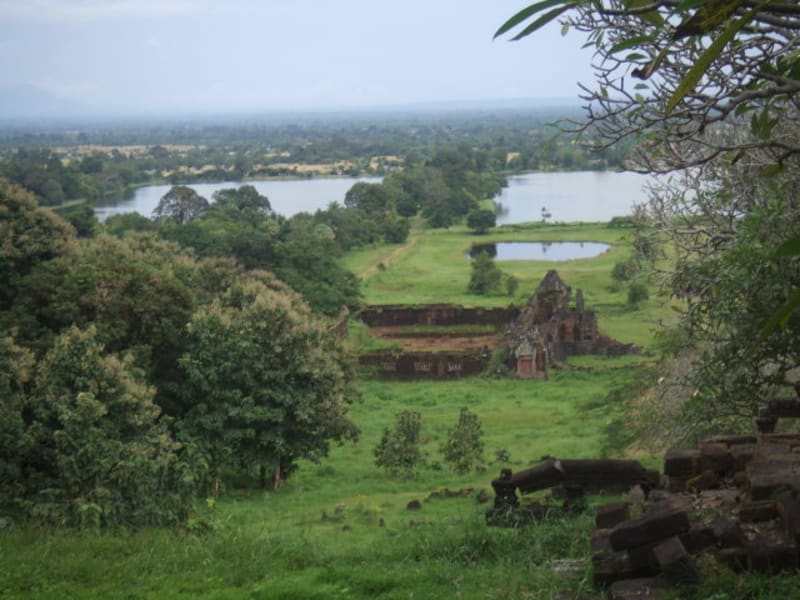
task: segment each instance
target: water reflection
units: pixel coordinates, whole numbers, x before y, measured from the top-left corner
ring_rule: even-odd
[[[608,249],[611,245],[595,242],[507,242],[476,244],[471,247],[468,256],[472,258],[483,252],[487,253],[491,258],[498,260],[533,260],[562,261],[592,258],[600,255]]]

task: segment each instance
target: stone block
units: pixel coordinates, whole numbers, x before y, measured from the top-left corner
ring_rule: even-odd
[[[677,536],[673,536],[654,547],[652,553],[658,567],[665,578],[675,584],[691,584],[700,581],[700,573],[694,560]]]
[[[688,516],[685,510],[665,510],[639,518],[627,521],[616,526],[611,532],[609,539],[614,550],[623,550],[653,543],[666,538],[686,532],[690,527]]]
[[[798,566],[798,549],[796,543],[786,539],[779,530],[770,532],[762,532],[749,542],[747,546],[748,565],[750,569],[766,573],[774,573],[784,570],[795,570]]]
[[[770,433],[774,433],[777,423],[778,419],[775,417],[764,416],[754,417],[753,422],[758,432],[764,434]]]
[[[612,528],[622,522],[630,519],[630,505],[627,501],[603,506],[598,509],[595,521],[598,528],[605,529]]]
[[[698,492],[715,488],[719,486],[719,479],[717,474],[713,470],[707,469],[700,474],[690,478],[686,482],[685,486],[687,491]]]
[[[705,443],[701,445],[700,468],[704,470],[710,470],[716,474],[722,476],[730,474],[733,470],[734,463],[732,455],[727,445],[720,443]]]
[[[706,438],[701,442],[701,449],[706,444],[723,444],[727,447],[730,448],[734,446],[745,444],[754,444],[758,441],[756,436],[752,435],[719,435]]]
[[[590,548],[592,552],[592,556],[596,556],[605,553],[613,553],[614,551],[610,543],[610,537],[611,529],[597,529],[592,532],[590,539]]]
[[[762,435],[762,439],[765,443],[778,444],[784,446],[786,446],[791,449],[800,447],[800,434],[794,433],[776,433],[772,434],[766,434]]]
[[[783,471],[767,472],[749,475],[748,480],[748,484],[752,500],[764,500],[772,498],[785,491],[800,492],[800,475],[794,473],[788,470]]]
[[[718,561],[736,573],[744,572],[748,566],[748,560],[747,551],[741,547],[732,547],[719,550],[716,555]]]
[[[787,536],[796,543],[800,544],[800,504],[796,495],[790,492],[783,492],[776,497],[777,511],[780,517],[782,525]]]
[[[621,551],[617,552],[605,553],[593,557],[593,581],[596,586],[604,587],[617,581],[637,577],[639,574],[632,565],[627,552]]]
[[[710,547],[716,545],[716,539],[714,536],[712,527],[696,523],[692,525],[689,531],[681,535],[680,539],[689,554],[697,554]]]
[[[701,455],[700,450],[695,448],[681,449],[672,448],[665,453],[664,473],[671,477],[689,477],[697,474]]]
[[[657,600],[664,597],[664,593],[668,586],[667,582],[663,578],[651,577],[649,578],[629,579],[616,582],[609,587],[608,596],[610,600]]]
[[[722,548],[743,547],[746,543],[746,537],[738,521],[729,518],[721,517],[715,520],[711,526],[713,534],[717,544]]]
[[[738,516],[740,521],[744,523],[752,523],[763,522],[773,520],[778,517],[778,511],[776,503],[771,500],[763,500],[759,501],[751,501],[742,503],[739,509]]]
[[[672,493],[678,493],[686,491],[686,485],[689,478],[687,477],[671,476],[667,476],[667,482],[666,486],[668,491]]]
[[[767,401],[765,408],[765,411],[769,416],[777,418],[800,418],[800,399],[796,398],[774,398]]]
[[[759,451],[758,444],[743,444],[730,447],[730,452],[734,463],[733,467],[734,471],[744,471],[749,463]]]

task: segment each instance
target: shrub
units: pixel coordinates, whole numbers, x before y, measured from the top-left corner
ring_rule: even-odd
[[[441,447],[441,451],[444,459],[457,474],[466,474],[474,467],[480,465],[483,459],[483,447],[481,425],[477,416],[464,407],[460,411],[458,422],[449,432],[447,438]]]
[[[502,277],[502,273],[491,258],[486,252],[480,252],[474,259],[472,263],[472,272],[470,281],[468,285],[468,291],[473,294],[482,295],[488,295],[494,292],[499,288]]]
[[[638,282],[634,282],[629,286],[628,293],[628,305],[631,307],[636,307],[641,302],[649,299],[649,292],[647,288],[643,283]]]
[[[414,411],[402,411],[395,416],[396,419],[394,429],[385,428],[379,444],[374,448],[374,454],[376,458],[375,465],[386,468],[390,473],[399,474],[405,479],[411,478],[415,467],[423,462],[424,457],[420,447],[421,413]]]

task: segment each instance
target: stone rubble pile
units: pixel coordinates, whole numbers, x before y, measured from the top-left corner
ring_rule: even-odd
[[[641,600],[660,597],[666,586],[697,583],[701,577],[697,559],[702,554],[738,572],[746,570],[769,573],[800,568],[800,434],[774,433],[777,418],[800,417],[800,399],[771,400],[755,420],[759,434],[720,436],[704,439],[697,447],[669,449],[664,458],[664,474],[660,479],[634,461],[575,461],[548,459],[532,468],[515,474],[505,470],[492,484],[496,493],[494,506],[486,513],[489,524],[512,525],[568,509],[582,493],[619,491],[622,486],[633,486],[627,500],[600,507],[596,516],[596,528],[591,538],[595,586],[605,589],[610,600]],[[560,489],[566,500],[563,507],[521,504],[515,495],[549,488]]]

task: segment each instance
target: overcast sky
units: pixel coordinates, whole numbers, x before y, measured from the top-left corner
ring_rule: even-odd
[[[59,97],[106,110],[208,112],[366,107],[400,105],[421,102],[559,97],[574,97],[578,94],[577,81],[590,81],[589,53],[579,50],[583,41],[577,33],[562,37],[557,23],[521,42],[491,41],[496,27],[533,0],[335,0],[0,0],[0,87],[31,84]]]

